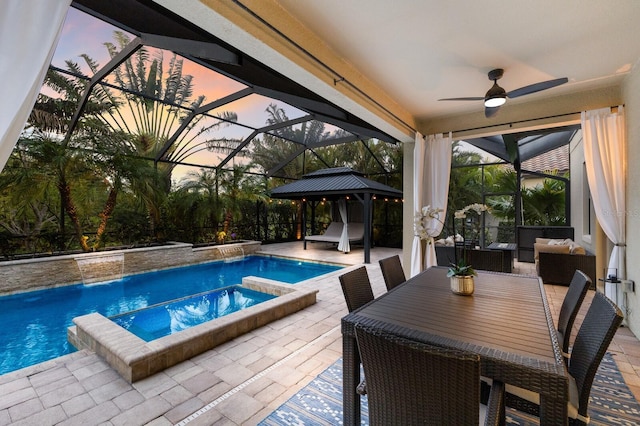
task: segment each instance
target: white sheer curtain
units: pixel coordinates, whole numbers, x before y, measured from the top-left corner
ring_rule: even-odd
[[[3,99],[0,103],[0,172],[10,155],[32,109],[40,90],[47,70],[54,52],[71,0],[1,0],[0,5],[0,83],[2,87]]]
[[[432,219],[428,227],[430,239],[426,247],[425,262],[425,269],[437,264],[434,242],[433,238],[440,234],[444,225],[443,222],[447,207],[449,185],[452,153],[451,138],[451,133],[447,136],[441,134],[427,136],[425,167],[425,179],[423,191],[424,195],[423,201],[425,205],[429,205],[433,208],[441,208],[443,212],[440,217],[440,220]]]
[[[341,218],[343,223],[343,227],[340,239],[338,246],[338,250],[342,251],[346,253],[350,252],[350,247],[348,231],[348,216],[346,199],[339,199],[339,210]]]
[[[451,133],[447,136],[440,134],[427,136],[427,141],[417,132],[414,151],[414,213],[419,213],[423,206],[429,205],[433,208],[440,208],[444,211],[440,218],[442,220],[446,211],[448,195],[451,161]],[[432,219],[427,227],[430,238],[426,245],[426,253],[422,254],[422,245],[419,236],[414,236],[412,247],[411,270],[412,277],[426,268],[437,265],[435,248],[433,242],[433,237],[439,235],[444,225],[440,220]]]
[[[618,279],[626,279],[626,255],[625,251],[626,213],[626,197],[627,149],[624,110],[624,106],[619,106],[616,112],[611,112],[611,108],[582,112],[581,116],[584,144],[584,149],[587,177],[597,219],[608,238],[615,244],[609,260],[608,269],[616,268]]]

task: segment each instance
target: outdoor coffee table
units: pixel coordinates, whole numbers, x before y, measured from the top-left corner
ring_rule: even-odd
[[[360,396],[355,392],[360,379],[360,359],[355,338],[354,323],[375,327],[412,339],[441,346],[464,350],[481,355],[481,375],[497,380],[541,393],[540,424],[567,424],[568,377],[561,354],[553,322],[542,283],[537,278],[511,274],[479,272],[475,280],[475,293],[469,297],[451,293],[446,267],[433,267],[414,277],[342,319],[343,347],[343,381],[344,425],[360,425]]]
[[[515,243],[507,243],[493,242],[487,246],[488,249],[493,250],[498,250],[502,251],[503,255],[503,272],[511,273],[513,271],[513,267],[515,254],[517,247]]]

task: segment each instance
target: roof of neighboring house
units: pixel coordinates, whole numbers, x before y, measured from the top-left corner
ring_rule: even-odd
[[[275,198],[294,199],[299,199],[304,198],[311,199],[332,198],[336,199],[342,196],[368,193],[374,195],[378,195],[395,198],[401,198],[403,194],[398,190],[387,185],[365,178],[362,173],[346,167],[339,167],[320,170],[304,175],[302,179],[274,188],[271,192],[271,196]]]
[[[525,161],[522,164],[522,169],[537,172],[546,172],[557,171],[561,173],[569,171],[570,167],[569,149],[569,145],[564,145],[553,150],[542,154],[538,156]]]

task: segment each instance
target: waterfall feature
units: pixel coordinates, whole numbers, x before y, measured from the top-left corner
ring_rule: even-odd
[[[231,262],[239,260],[243,260],[245,255],[243,247],[238,245],[230,246],[224,247],[225,246],[218,247],[218,249],[222,258],[226,262]]]
[[[81,273],[83,284],[91,284],[100,283],[122,279],[124,267],[124,253],[115,253],[113,254],[102,254],[98,256],[91,256],[75,258],[76,262]]]

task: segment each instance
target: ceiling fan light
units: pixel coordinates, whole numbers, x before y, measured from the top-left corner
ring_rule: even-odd
[[[496,83],[495,79],[493,86],[489,89],[485,95],[484,105],[489,108],[493,108],[498,107],[504,104],[506,100],[507,95],[505,90]]]
[[[498,107],[506,103],[506,96],[494,96],[492,97],[485,98],[484,103],[485,107],[494,108],[494,107]]]

